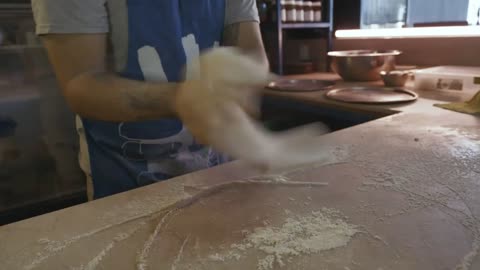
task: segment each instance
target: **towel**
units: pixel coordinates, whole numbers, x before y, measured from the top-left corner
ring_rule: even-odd
[[[480,115],[480,90],[470,101],[458,103],[440,104],[433,105],[441,108],[458,112],[468,114],[476,115]]]

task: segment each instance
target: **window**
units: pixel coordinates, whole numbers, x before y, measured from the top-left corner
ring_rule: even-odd
[[[391,0],[387,1],[383,0],[362,0],[361,11],[361,28],[397,28],[404,27],[406,23],[407,5],[408,0]]]
[[[391,0],[387,1],[383,0],[362,0],[361,15],[361,28],[367,29],[378,28],[393,28],[412,27],[428,25],[475,25],[480,24],[480,0]]]

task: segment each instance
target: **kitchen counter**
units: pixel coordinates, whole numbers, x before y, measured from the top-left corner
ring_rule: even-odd
[[[431,92],[420,92],[421,99],[413,103],[391,106],[355,105],[339,103],[325,99],[322,92],[304,93],[289,93],[267,92],[267,96],[302,104],[374,114],[383,118],[319,137],[312,148],[331,153],[331,158],[312,165],[270,175],[248,167],[241,162],[234,162],[114,196],[9,225],[0,227],[0,259],[3,269],[296,269],[432,269],[480,269],[480,118],[448,111],[432,106],[440,101],[430,99],[459,100],[467,96],[437,95]],[[285,247],[274,241],[285,232],[313,220],[322,231],[311,234],[307,227],[289,239],[291,246]],[[271,228],[264,240],[252,237],[263,232],[261,228]],[[307,77],[337,79],[332,74],[315,74]],[[299,241],[305,245],[292,247]]]

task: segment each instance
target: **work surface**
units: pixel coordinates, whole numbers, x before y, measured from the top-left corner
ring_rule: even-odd
[[[320,137],[313,147],[331,153],[332,158],[313,165],[268,175],[236,162],[39,217],[0,228],[0,269],[298,269],[423,269],[480,269],[480,118],[439,109],[432,106],[436,101],[423,98],[414,103],[400,106],[370,106],[346,105],[326,100],[320,92],[300,94],[268,94],[315,105],[382,114],[400,113]],[[321,79],[331,75],[315,75]]]

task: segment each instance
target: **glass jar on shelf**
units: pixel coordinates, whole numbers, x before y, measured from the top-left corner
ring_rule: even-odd
[[[284,5],[286,12],[286,22],[296,22],[296,2],[293,0],[287,0]]]
[[[322,17],[322,1],[317,0],[312,2],[312,6],[314,14],[314,21],[317,22],[321,22],[323,18]]]
[[[286,22],[287,20],[287,12],[285,4],[286,2],[287,1],[283,0],[279,3],[281,3],[281,20],[282,22]]]
[[[296,16],[296,22],[304,22],[304,5],[303,0],[298,1],[298,0],[295,2]]]
[[[313,22],[314,20],[314,13],[312,3],[312,1],[304,1],[303,7],[304,9],[304,21],[307,22]]]

